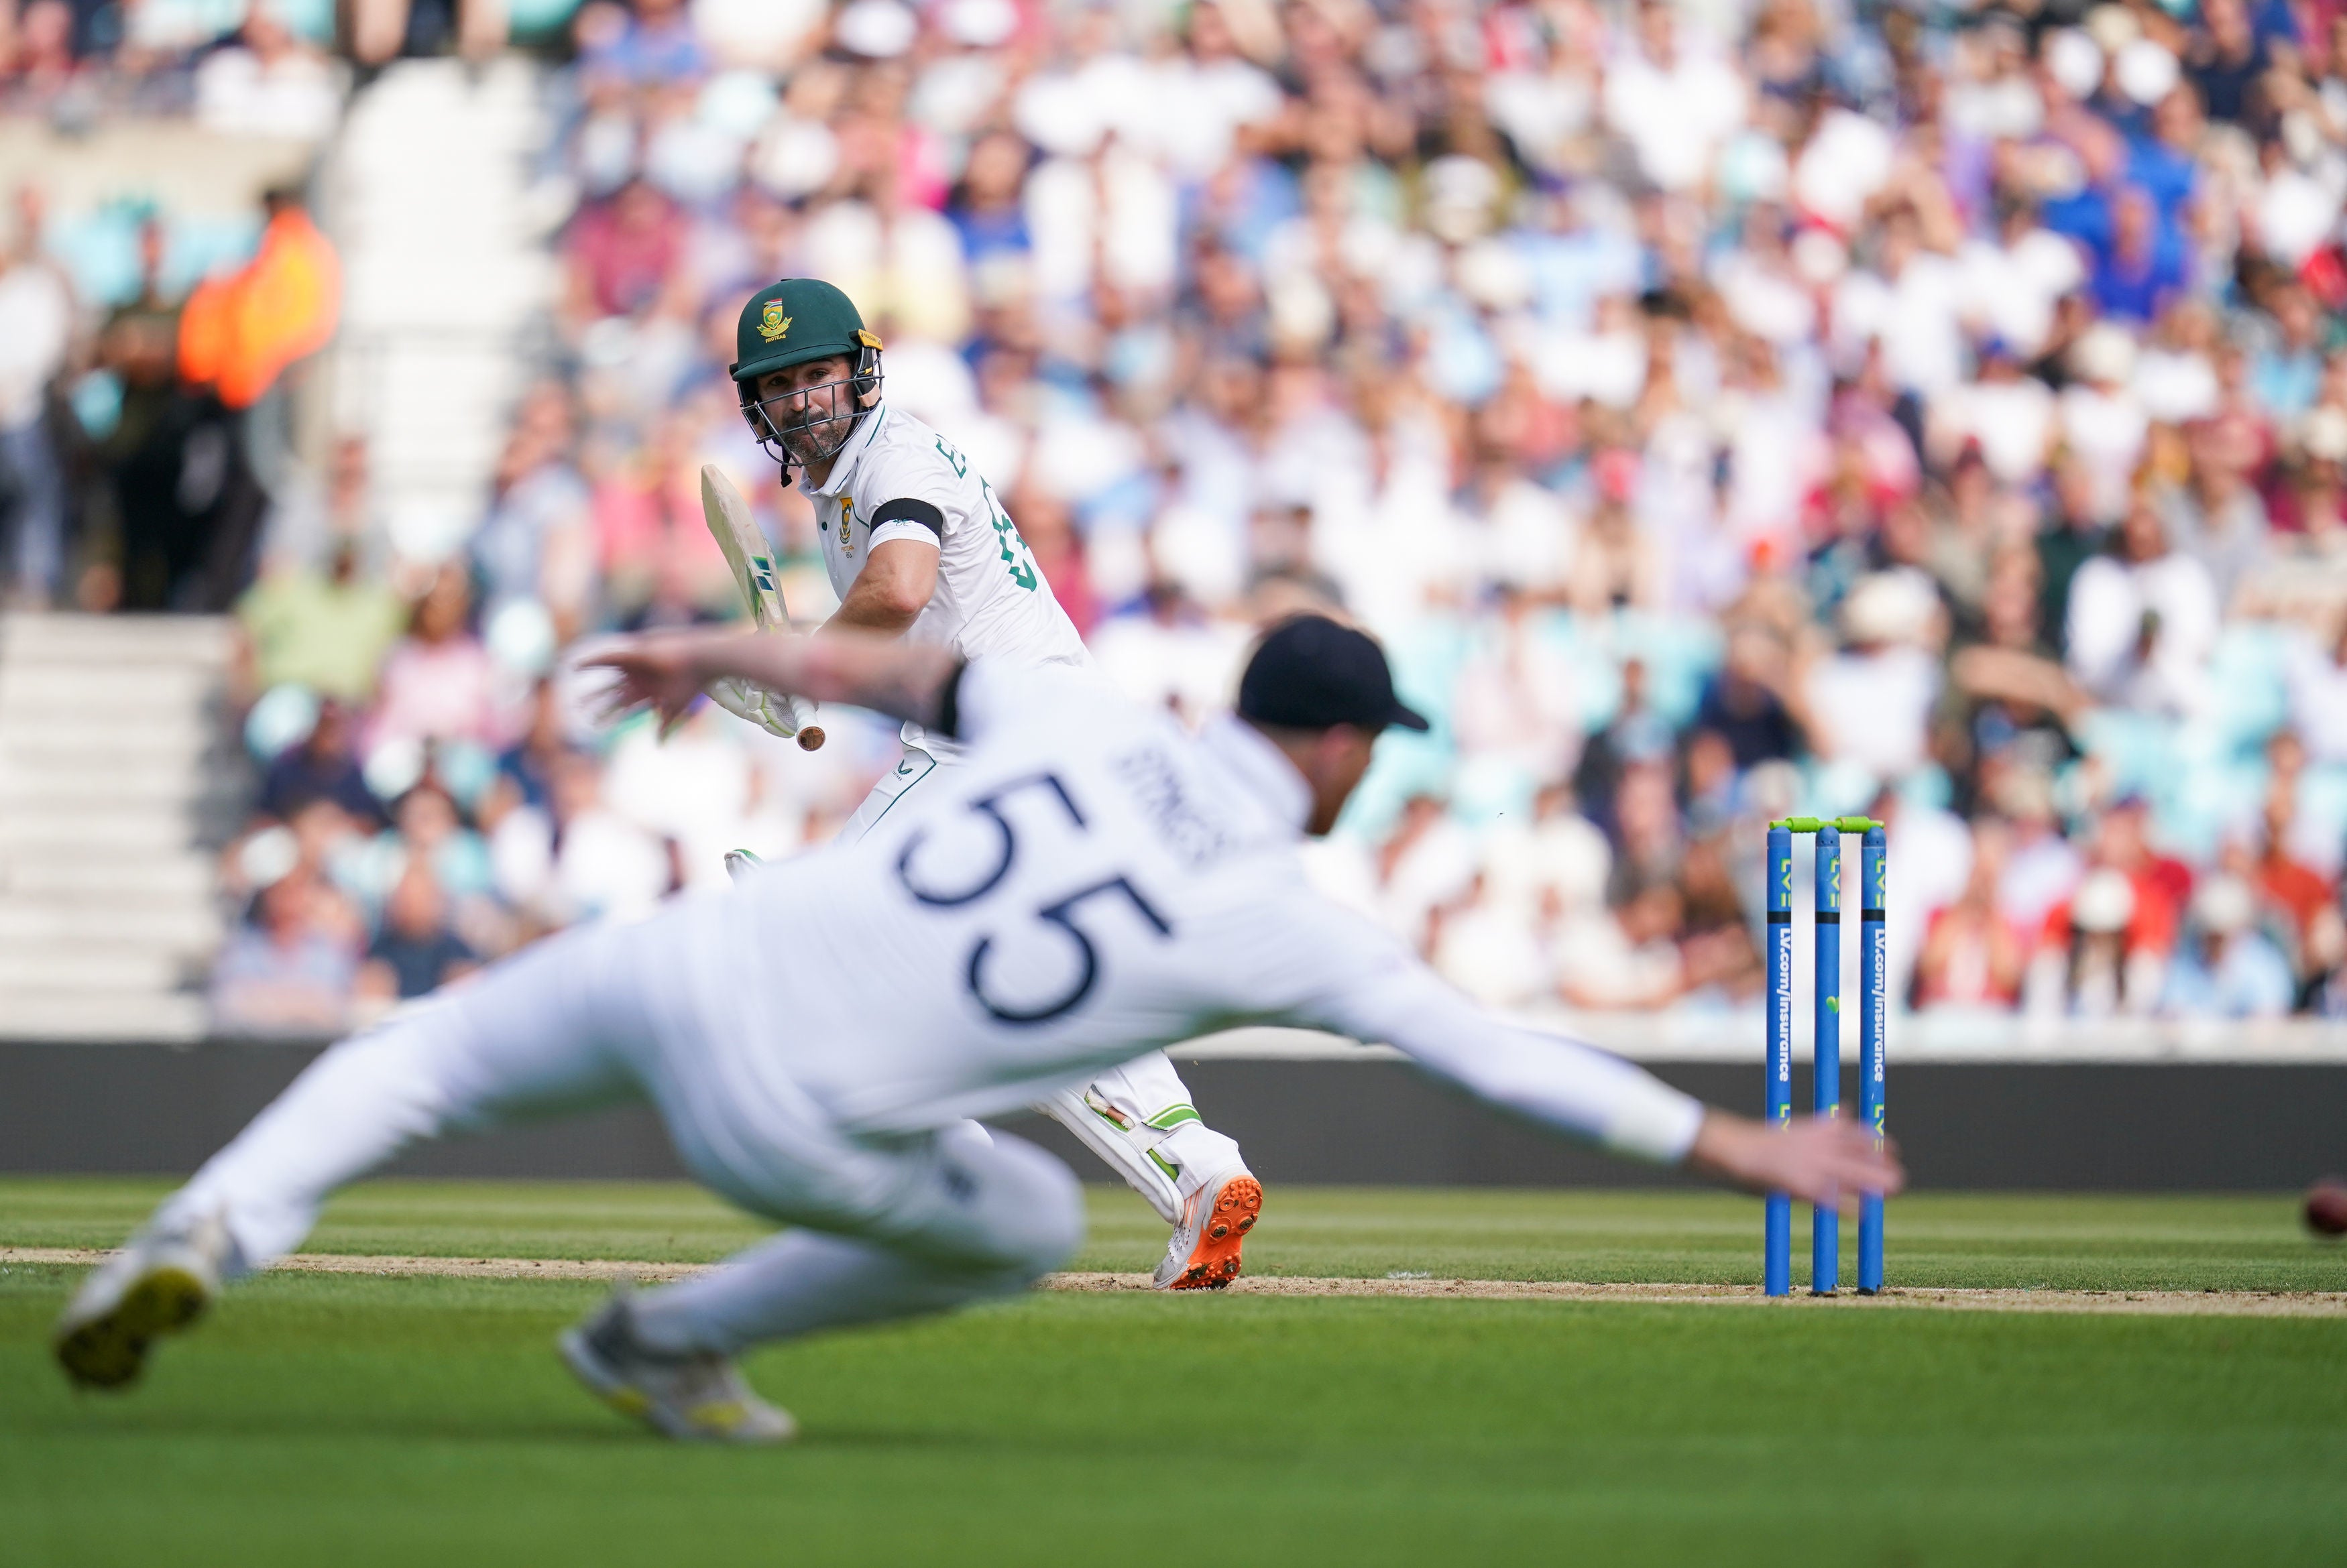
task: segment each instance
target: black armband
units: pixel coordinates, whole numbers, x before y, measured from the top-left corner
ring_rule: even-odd
[[[969,667],[967,661],[957,661],[944,681],[939,693],[937,721],[931,728],[948,738],[958,738],[958,688]]]
[[[868,528],[876,531],[886,523],[901,520],[916,523],[927,528],[942,540],[944,519],[941,510],[932,503],[912,498],[899,498],[884,503],[868,519]]]

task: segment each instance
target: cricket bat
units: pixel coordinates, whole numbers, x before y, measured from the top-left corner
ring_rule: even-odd
[[[699,474],[705,523],[726,560],[756,625],[761,630],[788,627],[787,616],[769,548],[744,500],[730,479],[714,464],[703,464]],[[771,720],[767,727],[794,738],[801,748],[811,751],[820,748],[825,740],[825,730],[815,722],[814,705],[796,696],[767,692],[763,701]]]

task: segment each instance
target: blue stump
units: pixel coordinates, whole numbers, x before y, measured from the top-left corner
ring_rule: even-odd
[[[1878,826],[1864,832],[1861,854],[1861,881],[1860,1119],[1881,1149],[1885,1131],[1885,1038],[1888,958],[1886,916],[1887,846],[1883,830]],[[1859,1234],[1858,1288],[1863,1295],[1880,1292],[1883,1282],[1883,1196],[1877,1192],[1862,1194]]]
[[[1822,823],[1817,830],[1814,875],[1816,911],[1813,942],[1815,972],[1813,1079],[1813,1111],[1819,1117],[1832,1117],[1839,1113],[1840,1057],[1840,835],[1838,827]],[[1839,1216],[1829,1207],[1818,1207],[1813,1213],[1811,1292],[1821,1295],[1835,1293],[1838,1281]]]
[[[1792,982],[1793,957],[1791,832],[1784,827],[1772,827],[1768,833],[1767,983],[1767,1045],[1765,1067],[1764,1119],[1771,1129],[1788,1129],[1791,1116]],[[1765,1197],[1764,1242],[1764,1292],[1778,1298],[1789,1294],[1791,1198],[1784,1192],[1772,1192]]]

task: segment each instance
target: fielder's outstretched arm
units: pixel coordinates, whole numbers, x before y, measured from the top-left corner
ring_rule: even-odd
[[[1516,1025],[1485,1013],[1413,959],[1398,952],[1366,979],[1357,972],[1317,1009],[1319,1023],[1358,1039],[1389,1043],[1428,1069],[1493,1104],[1630,1157],[1676,1166],[1754,1192],[1786,1191],[1805,1201],[1855,1213],[1860,1192],[1896,1194],[1905,1184],[1894,1145],[1877,1150],[1871,1134],[1853,1123],[1806,1117],[1784,1130],[1706,1106],[1624,1060],[1572,1040]]]
[[[730,677],[824,703],[846,702],[950,733],[953,695],[963,661],[947,650],[867,633],[837,628],[817,636],[698,630],[641,636],[586,660],[587,667],[613,668],[620,677],[610,705],[614,715],[644,706],[656,709],[665,726],[680,719],[709,682]]]

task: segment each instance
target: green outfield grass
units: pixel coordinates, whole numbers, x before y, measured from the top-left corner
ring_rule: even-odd
[[[1472,1278],[1750,1283],[1758,1276],[1758,1206],[1727,1194],[1275,1187],[1247,1255],[1250,1273],[1372,1277],[1405,1270]],[[1894,1284],[2068,1288],[2347,1289],[2347,1251],[2307,1238],[2292,1196],[2161,1196],[1915,1194],[1893,1204],[1889,1227]],[[383,1182],[340,1195],[305,1247],[337,1253],[702,1261],[715,1259],[762,1234],[763,1226],[688,1184]],[[0,1245],[112,1247],[169,1188],[155,1180],[0,1178]],[[1073,1268],[1139,1271],[1153,1266],[1165,1233],[1154,1216],[1120,1187],[1091,1186],[1091,1239]],[[1796,1276],[1806,1280],[1809,1216],[1796,1210]],[[1855,1256],[1854,1226],[1844,1224],[1845,1268]]]
[[[245,1287],[127,1398],[73,1397],[46,1359],[46,1332],[75,1270],[0,1265],[0,1563],[1090,1563],[1133,1556],[1214,1562],[1919,1564],[2337,1563],[2347,1538],[2347,1322],[1499,1301],[1040,1296],[938,1321],[789,1346],[753,1359],[752,1376],[806,1426],[799,1447],[764,1453],[683,1450],[641,1437],[572,1389],[548,1343],[600,1289],[563,1282],[272,1275]],[[1251,1260],[1266,1272],[1748,1280],[1758,1256],[1755,1206],[1695,1196],[1275,1190]],[[2347,1289],[2347,1256],[2302,1238],[2288,1198],[2071,1199],[1919,1196],[1893,1207],[1894,1283]],[[313,1250],[668,1258],[715,1257],[756,1229],[683,1187],[384,1183],[345,1196],[310,1244]],[[0,1181],[0,1245],[110,1245],[159,1190],[151,1183]],[[1141,1268],[1154,1250],[1155,1224],[1125,1195],[1101,1191],[1086,1267]]]

